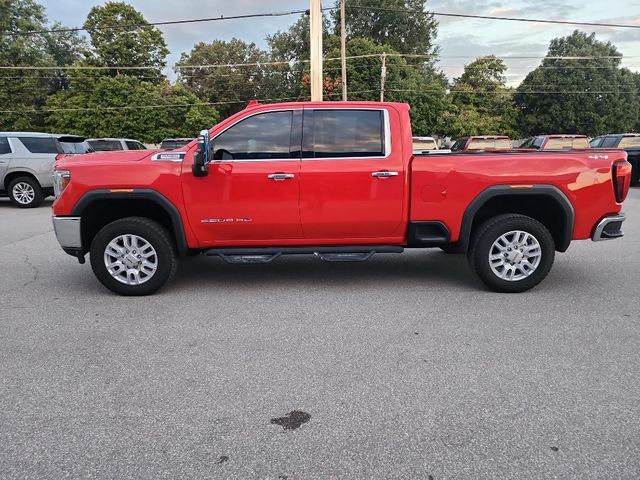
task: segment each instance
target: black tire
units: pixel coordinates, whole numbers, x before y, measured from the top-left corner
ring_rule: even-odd
[[[552,236],[547,228],[537,220],[523,215],[515,214],[504,214],[489,219],[479,226],[473,235],[470,248],[468,254],[468,258],[471,268],[488,287],[497,292],[514,293],[521,292],[531,289],[543,280],[549,272],[553,264],[555,256],[555,244]],[[489,256],[494,242],[504,234],[515,230],[526,232],[533,236],[539,242],[541,253],[540,261],[534,271],[527,276],[519,280],[507,280],[499,277],[490,267]]]
[[[161,225],[154,221],[143,217],[127,217],[108,224],[98,232],[91,243],[90,254],[90,260],[93,272],[100,282],[110,290],[121,295],[134,296],[142,296],[154,293],[173,277],[177,269],[177,257],[174,244],[169,234]],[[139,236],[151,245],[156,252],[157,260],[157,269],[144,283],[133,285],[123,283],[112,276],[106,266],[104,256],[107,245],[114,239],[124,234],[131,234]]]
[[[39,183],[35,178],[27,176],[22,176],[14,179],[9,183],[7,193],[12,204],[20,208],[34,208],[40,206],[44,200],[45,196]],[[28,185],[32,191],[32,195],[30,201],[25,201],[25,197],[18,197],[15,195],[19,192],[14,191],[15,187],[21,185]]]

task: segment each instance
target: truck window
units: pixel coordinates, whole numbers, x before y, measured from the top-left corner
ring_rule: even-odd
[[[325,158],[380,157],[385,155],[383,111],[379,110],[333,110],[315,109],[314,114],[313,142],[314,158]]]
[[[604,138],[605,137],[597,137],[593,139],[592,139],[590,143],[590,144],[592,148],[596,148],[600,147],[603,142]]]
[[[467,148],[469,150],[499,149],[512,149],[511,141],[508,139],[482,139],[472,139]]]
[[[292,124],[292,111],[285,111],[271,112],[254,115],[238,122],[216,137],[213,142],[213,158],[218,160],[230,158],[235,160],[270,159],[283,159],[290,158],[290,143]]]
[[[138,142],[132,141],[125,141],[125,143],[128,149],[131,150],[137,150],[141,149]]]
[[[0,154],[5,154],[12,153],[11,150],[10,146],[8,142],[8,138],[6,137],[0,137]]]
[[[640,136],[634,136],[630,137],[623,137],[620,142],[618,146],[620,148],[629,148],[640,147]]]
[[[590,148],[590,146],[587,137],[572,138],[574,137],[559,137],[557,138],[550,138],[545,146],[545,150],[557,150],[577,148]]]
[[[413,140],[413,150],[421,151],[424,150],[436,150],[437,146],[435,140]]]
[[[468,137],[464,137],[457,140],[456,141],[451,148],[452,151],[458,151],[463,150],[465,146],[468,139]]]
[[[64,153],[56,140],[51,137],[17,137],[20,141],[31,153],[40,154],[51,154]]]
[[[93,140],[89,141],[90,146],[96,151],[116,151],[123,150],[121,142],[118,140],[108,140]]]

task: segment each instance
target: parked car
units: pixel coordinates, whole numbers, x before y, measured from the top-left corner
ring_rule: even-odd
[[[595,137],[595,138],[591,140],[591,148],[623,148],[627,153],[629,162],[632,166],[632,185],[637,185],[640,181],[640,134],[636,133],[627,133],[623,134],[612,134]]]
[[[409,105],[398,103],[355,102],[303,102],[262,105],[254,104],[201,133],[201,137],[182,152],[112,152],[63,158],[55,170],[57,198],[53,206],[55,233],[63,250],[83,263],[88,252],[95,276],[110,290],[125,295],[147,295],[159,289],[177,270],[177,257],[199,252],[235,263],[267,263],[284,254],[314,254],[326,261],[364,261],[376,253],[400,253],[406,248],[444,247],[466,253],[473,270],[493,291],[518,292],[530,289],[544,279],[553,264],[556,251],[565,252],[572,240],[607,240],[621,237],[624,217],[620,212],[629,188],[631,168],[622,150],[606,150],[607,154],[594,156],[584,151],[506,152],[412,155]]]
[[[413,148],[414,153],[418,153],[428,151],[438,151],[438,146],[434,138],[429,136],[417,136],[412,138]]]
[[[38,207],[45,198],[53,194],[53,166],[57,155],[68,153],[85,153],[89,150],[82,137],[70,135],[60,135],[32,132],[0,132],[0,195],[8,196],[13,204],[22,208]]]
[[[187,145],[195,139],[192,138],[168,138],[161,141],[160,149],[167,150],[172,150],[180,148]]]
[[[512,148],[512,143],[508,136],[468,136],[466,137],[461,137],[455,141],[451,148],[452,152],[460,151],[483,150],[507,150]]]
[[[554,134],[550,135],[540,135],[527,138],[518,148],[541,150],[560,150],[567,149],[590,148],[588,137],[584,135],[564,134]]]
[[[109,151],[132,150],[147,150],[147,147],[139,141],[131,139],[111,138],[89,138],[87,141],[94,151]]]

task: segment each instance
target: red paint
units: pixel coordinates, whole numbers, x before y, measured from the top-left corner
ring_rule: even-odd
[[[212,137],[245,116],[266,110],[313,108],[385,108],[389,113],[392,147],[389,157],[365,159],[309,159],[281,161],[212,162],[207,177],[195,178],[191,172],[196,141],[180,150],[186,153],[183,162],[153,161],[148,151],[106,152],[60,158],[56,168],[72,171],[70,183],[53,207],[55,216],[71,215],[74,206],[86,192],[96,189],[152,189],[164,195],[178,210],[182,218],[189,247],[226,246],[262,246],[377,244],[405,245],[408,222],[437,220],[447,225],[453,242],[459,238],[462,218],[466,208],[483,190],[496,185],[526,186],[543,184],[556,186],[568,197],[575,211],[574,239],[589,238],[595,224],[605,215],[618,213],[622,207],[615,197],[612,167],[615,161],[626,165],[626,152],[618,149],[598,149],[598,156],[593,151],[488,153],[436,154],[414,157],[408,108],[407,104],[356,102],[256,104],[213,127],[210,132]],[[295,178],[283,181],[267,179],[270,173],[291,173]],[[375,178],[370,175],[377,171],[399,172],[393,178]],[[627,169],[618,167],[618,176]],[[624,177],[615,180],[624,186]]]

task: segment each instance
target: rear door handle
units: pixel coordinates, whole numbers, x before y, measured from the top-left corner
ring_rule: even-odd
[[[272,180],[279,181],[285,180],[292,179],[296,176],[295,175],[290,173],[273,173],[268,175],[268,178]]]
[[[391,177],[398,176],[399,173],[396,171],[377,171],[370,174],[374,177],[379,178],[387,178]]]

